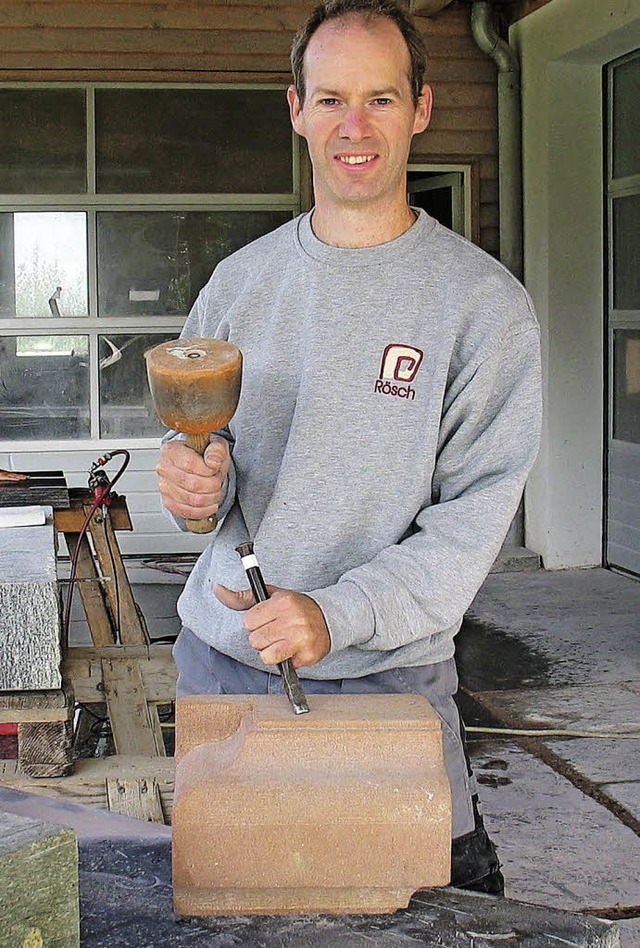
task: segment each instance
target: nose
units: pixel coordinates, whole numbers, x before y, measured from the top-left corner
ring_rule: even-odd
[[[340,136],[348,139],[353,142],[360,142],[369,135],[369,129],[368,120],[364,109],[359,106],[354,106],[349,108],[340,126]]]

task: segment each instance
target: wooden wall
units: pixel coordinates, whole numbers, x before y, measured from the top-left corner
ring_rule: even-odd
[[[184,0],[96,0],[90,3],[83,0],[4,0],[0,5],[0,81],[156,81],[160,82],[289,81],[289,50],[292,36],[314,4],[308,0]],[[469,5],[454,3],[435,17],[417,19],[427,41],[430,56],[428,78],[434,89],[435,105],[431,127],[415,140],[412,161],[472,163],[472,215],[475,240],[491,253],[498,251],[496,70],[494,64],[477,49],[469,31]]]

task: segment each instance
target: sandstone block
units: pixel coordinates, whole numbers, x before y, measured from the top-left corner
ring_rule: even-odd
[[[178,699],[176,710],[176,771],[173,822],[173,867],[174,907],[179,914],[192,915],[387,912],[406,906],[416,889],[447,885],[450,878],[451,820],[450,789],[444,765],[439,719],[425,698],[412,695],[309,696],[310,714],[295,716],[284,696],[197,696]]]

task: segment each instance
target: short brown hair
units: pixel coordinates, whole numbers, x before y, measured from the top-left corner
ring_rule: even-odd
[[[425,43],[410,14],[392,0],[327,0],[316,7],[294,38],[291,53],[291,63],[294,83],[301,106],[305,99],[304,57],[309,41],[321,24],[328,21],[343,18],[351,14],[360,15],[366,22],[378,18],[389,19],[397,25],[407,45],[411,63],[409,79],[415,106],[418,101],[424,81],[427,58]]]

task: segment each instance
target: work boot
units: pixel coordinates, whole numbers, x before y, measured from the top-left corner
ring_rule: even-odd
[[[469,833],[452,840],[451,886],[462,889],[486,893],[500,897],[504,896],[504,878],[500,869],[500,865],[495,846],[488,835],[474,795],[472,799],[475,821],[475,829]]]

